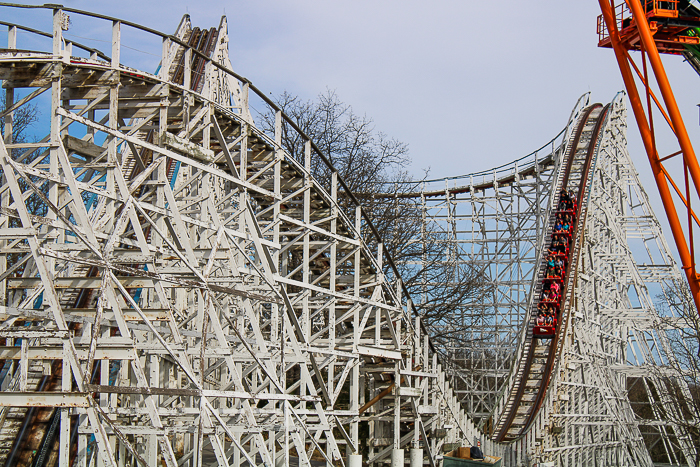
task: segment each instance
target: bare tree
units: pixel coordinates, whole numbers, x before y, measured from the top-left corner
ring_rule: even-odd
[[[31,126],[39,120],[39,110],[36,105],[30,103],[26,103],[12,111],[12,142],[17,143],[27,142],[31,137],[30,132]],[[40,150],[25,150],[17,148],[9,150],[10,155],[13,159],[18,160],[26,164],[44,156]],[[44,203],[33,193],[26,201],[27,206],[31,214],[38,215],[44,215],[46,210]],[[9,221],[9,227],[17,227],[21,224],[17,213],[13,211],[3,213],[10,216]],[[11,267],[18,259],[20,255],[15,253],[7,254],[7,268]],[[0,93],[0,112],[5,113],[8,108],[6,105],[6,97],[4,93]],[[3,141],[7,141],[5,133],[5,117],[0,117],[0,133]],[[27,186],[26,182],[21,179],[19,181],[21,189],[24,191]],[[0,168],[0,182],[4,176],[2,168]],[[19,270],[18,274],[23,271]],[[37,181],[36,177],[33,181]]]
[[[12,140],[17,143],[26,142],[29,136],[28,132],[31,126],[38,121],[39,115],[39,110],[34,104],[25,104],[13,111],[12,125],[13,135]],[[0,112],[4,112],[6,109],[6,98],[4,93],[0,93]],[[0,131],[4,137],[5,125],[5,117],[0,118]]]
[[[679,409],[667,415],[674,417],[674,421],[685,429],[691,437],[695,452],[694,465],[700,466],[700,316],[688,292],[687,287],[683,285],[667,291],[668,316],[662,319],[662,327],[666,329],[669,340],[670,352],[673,357],[668,359],[667,364],[670,370],[663,375],[663,380],[665,385],[666,395]]]
[[[407,145],[376,130],[373,121],[366,116],[357,115],[349,104],[342,103],[334,91],[327,90],[315,100],[306,101],[285,92],[276,99],[278,105],[329,159],[348,188],[359,200],[377,230],[385,248],[390,254],[402,278],[439,350],[443,352],[448,342],[452,344],[468,338],[467,329],[475,324],[465,309],[485,294],[489,288],[483,275],[452,250],[446,234],[433,229],[429,233],[431,241],[422,241],[424,231],[420,200],[410,194],[417,191],[420,181],[412,180],[407,170],[410,161]],[[293,157],[304,163],[304,142],[300,134],[284,124],[282,130],[282,144]],[[330,185],[331,171],[319,158],[311,158],[311,172],[325,187]],[[343,197],[344,190],[340,189],[339,196],[341,205],[353,219],[354,206],[348,196]],[[274,127],[274,115],[261,114],[262,126],[270,132]],[[370,234],[364,237],[373,240]]]
[[[382,133],[375,130],[373,122],[369,117],[356,115],[351,106],[340,101],[334,91],[329,90],[319,95],[317,101],[304,101],[297,97],[285,92],[276,100],[279,106],[312,140],[328,158],[352,193],[381,193],[388,184],[408,178],[403,171],[410,161],[407,145]],[[282,134],[282,144],[299,162],[304,162],[304,142],[298,133],[285,125]],[[330,179],[330,170],[319,158],[313,158],[311,170],[317,180],[326,181]],[[271,128],[273,122],[270,115],[262,115],[264,127]]]
[[[691,464],[700,467],[700,317],[685,284],[680,284],[676,287],[668,288],[655,301],[662,317],[657,327],[657,332],[666,336],[668,345],[665,355],[659,365],[650,365],[650,383],[641,378],[631,378],[628,382],[628,390],[637,416],[642,420],[663,417],[680,429],[676,436],[688,436],[685,442],[692,445]],[[656,442],[661,436],[651,424],[644,432],[654,462],[672,462],[669,456],[674,447],[678,456],[682,440],[669,437],[675,446],[664,446]]]

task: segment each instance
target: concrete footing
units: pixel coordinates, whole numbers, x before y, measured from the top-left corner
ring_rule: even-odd
[[[404,467],[404,450],[402,449],[393,449],[391,453],[391,467]]]
[[[348,463],[348,467],[362,467],[362,455],[358,454],[351,454],[349,457]]]
[[[423,467],[423,449],[417,448],[410,448],[410,467]]]

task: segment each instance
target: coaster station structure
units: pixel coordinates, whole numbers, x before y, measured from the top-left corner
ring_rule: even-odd
[[[650,465],[649,443],[662,446],[671,464],[689,458],[688,437],[667,411],[656,409],[648,423],[654,437],[647,436],[626,395],[626,375],[642,377],[651,404],[664,394],[653,373],[639,375],[669,357],[648,283],[656,282],[660,293],[677,284],[678,273],[625,150],[625,107],[618,96],[600,125],[576,283],[570,289],[569,325],[560,327],[561,342],[540,407],[530,411],[532,421],[507,443],[491,441],[496,420],[515,407],[509,395],[522,376],[517,370],[531,331],[534,277],[541,264],[559,171],[588,105],[586,96],[575,108],[566,130],[539,153],[488,174],[470,177],[469,190],[424,190],[411,199],[423,212],[423,235],[414,242],[444,246],[444,262],[473,263],[492,284],[491,301],[464,304],[459,319],[477,320],[470,346],[435,348],[417,317],[423,297],[410,297],[391,257],[362,208],[318,148],[263,92],[231,69],[226,21],[208,31],[192,27],[187,15],[172,36],[126,21],[56,5],[38,7],[2,4],[1,9],[36,15],[30,26],[7,22],[7,48],[0,50],[0,75],[6,99],[0,155],[0,336],[1,342],[0,461],[5,465],[67,466],[184,465],[351,465],[390,463],[411,466],[438,464],[444,451],[480,440],[486,453],[504,457],[507,466],[554,460],[564,465]],[[47,136],[35,143],[13,139],[13,116],[35,103],[48,120]],[[112,47],[109,54],[71,40],[70,30],[101,31]],[[162,53],[154,63],[143,63],[127,51],[135,41],[157,44]],[[295,159],[280,145],[284,132],[295,132],[305,142],[303,158]],[[641,235],[652,257],[649,267],[640,266],[628,244],[633,235]],[[275,127],[267,133],[257,125],[249,109],[274,116]],[[317,181],[310,167],[326,163],[332,176]],[[445,369],[438,352],[447,353],[458,365]],[[123,65],[128,56],[139,68]],[[44,20],[49,31],[36,29]]]

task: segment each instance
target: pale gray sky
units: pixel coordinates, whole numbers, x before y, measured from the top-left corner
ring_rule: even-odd
[[[378,130],[409,144],[413,172],[417,177],[428,167],[432,178],[476,172],[512,161],[543,145],[562,129],[579,95],[591,90],[593,101],[607,103],[624,87],[612,50],[597,48],[596,19],[600,9],[596,0],[473,1],[355,0],[351,1],[263,0],[246,2],[177,0],[165,1],[68,1],[64,5],[124,18],[166,32],[173,32],[185,12],[190,14],[194,26],[215,27],[224,13],[228,17],[233,68],[266,92],[275,95],[285,90],[309,99],[329,88],[357,112],[372,117]],[[678,57],[665,57],[666,66],[693,141],[700,141],[698,122],[698,75]],[[629,144],[635,164],[652,199],[659,198],[630,112]],[[49,12],[2,9],[3,19],[42,23],[35,26],[50,30]],[[159,55],[159,45],[124,32],[124,45]],[[80,37],[109,39],[103,25],[94,29],[77,24],[67,32]],[[157,57],[133,52],[149,66]],[[661,137],[663,154],[677,150]],[[93,42],[96,46],[109,51],[109,44]],[[657,214],[662,215],[660,205],[655,200]]]

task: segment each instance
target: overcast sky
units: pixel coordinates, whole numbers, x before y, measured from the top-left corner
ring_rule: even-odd
[[[593,101],[607,103],[624,87],[612,50],[597,48],[596,17],[600,13],[597,0],[462,1],[331,1],[261,0],[244,2],[177,0],[165,2],[136,0],[94,1],[64,1],[64,5],[124,18],[166,32],[174,32],[183,14],[190,13],[194,27],[215,27],[224,13],[228,18],[233,68],[267,93],[276,95],[285,90],[309,99],[329,88],[358,113],[373,118],[377,129],[409,145],[413,173],[420,177],[427,168],[433,178],[481,171],[517,159],[546,143],[563,128],[579,95],[591,91]],[[665,57],[666,66],[693,141],[700,140],[698,121],[698,75],[678,57]],[[630,112],[629,142],[631,154],[652,198],[659,198]],[[124,45],[159,55],[158,46],[124,34]],[[3,20],[36,21],[36,12],[2,9]],[[108,39],[102,26],[95,29],[74,27],[67,32],[76,36]],[[50,16],[42,11],[43,29],[50,29]],[[94,43],[107,51],[110,45]],[[661,214],[659,202],[655,202],[657,214]]]

